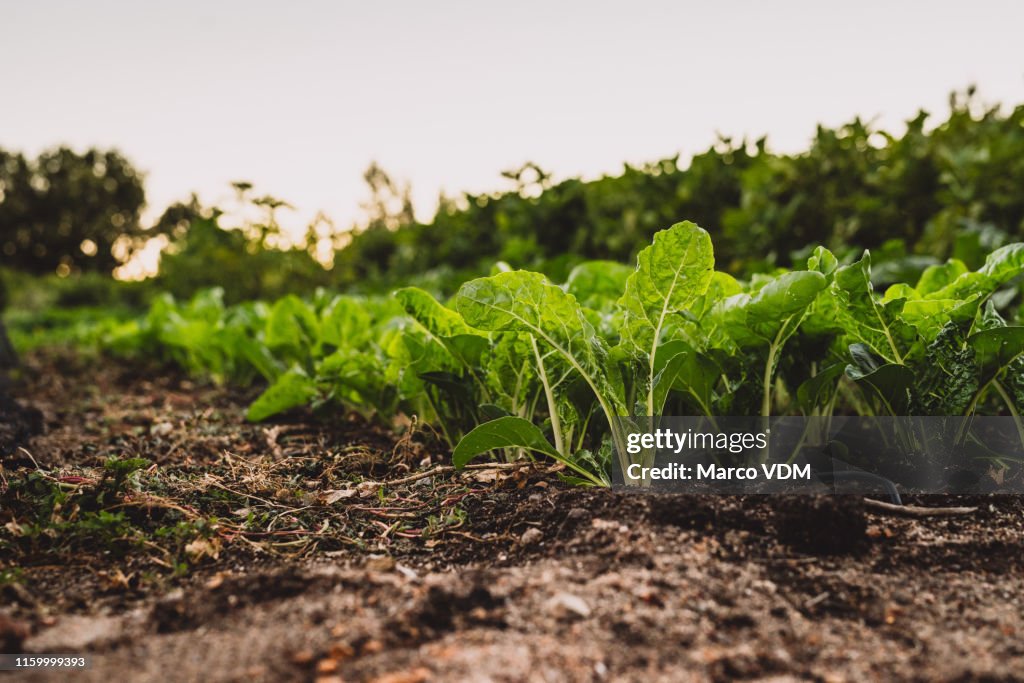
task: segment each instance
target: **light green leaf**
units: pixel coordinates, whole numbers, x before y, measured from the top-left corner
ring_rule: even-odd
[[[527,335],[513,332],[495,333],[495,340],[488,353],[487,362],[484,366],[484,380],[487,388],[494,399],[503,409],[513,414],[522,415],[527,412],[527,407],[538,390],[538,380],[532,348]]]
[[[473,280],[464,284],[454,299],[456,309],[472,327],[489,331],[512,331],[525,332],[535,336],[539,343],[552,350],[579,374],[590,386],[610,417],[624,413],[624,400],[609,379],[604,366],[607,350],[584,315],[575,298],[548,282],[541,274],[524,271],[515,271]]]
[[[1006,245],[995,250],[987,257],[984,266],[978,271],[1001,285],[1024,272],[1024,243],[1020,242]]]
[[[974,294],[979,294],[986,298],[1003,285],[1024,272],[1024,243],[1014,243],[1002,247],[989,254],[983,267],[976,272],[963,273],[949,284],[929,294],[927,298],[946,299],[965,299]]]
[[[318,343],[320,334],[318,317],[311,307],[294,295],[288,295],[278,300],[273,306],[266,324],[265,342],[269,348],[288,348],[294,351],[308,350]]]
[[[436,343],[443,346],[444,350],[465,367],[471,367],[477,365],[491,343],[482,332],[467,325],[462,316],[442,304],[426,291],[415,287],[407,287],[396,291],[394,295],[402,305],[406,312],[422,326]]]
[[[309,402],[318,395],[316,384],[302,369],[296,366],[283,374],[263,392],[249,408],[247,414],[247,419],[256,422],[261,421],[273,415]]]
[[[515,271],[477,279],[464,284],[454,299],[454,306],[468,324],[479,329],[495,332],[505,331],[526,333],[535,339],[543,355],[551,353],[573,372],[579,375],[589,386],[605,415],[621,453],[625,452],[624,438],[614,418],[627,414],[621,383],[616,381],[607,360],[608,350],[589,322],[573,296],[549,282],[540,274],[523,271]]]
[[[722,370],[708,357],[696,351],[685,342],[675,340],[667,342],[659,347],[655,363],[656,375],[654,385],[654,415],[661,413],[670,390],[684,393],[700,410],[702,414],[711,416],[714,402],[714,388],[722,374]]]
[[[374,334],[373,318],[369,312],[365,301],[347,296],[337,296],[326,307],[321,315],[320,324],[321,341],[325,344],[329,344],[335,347],[352,346],[368,343]]]
[[[565,286],[566,291],[574,296],[581,305],[600,311],[610,310],[624,291],[626,282],[633,270],[624,264],[612,261],[595,260],[582,263],[576,266],[570,273]]]
[[[741,294],[730,297],[719,304],[711,314],[718,319],[733,341],[742,348],[776,345],[780,346],[794,333],[808,308],[827,285],[826,277],[817,271],[797,271],[783,274],[764,285],[755,295]]]
[[[972,320],[977,313],[981,298],[977,293],[966,300],[946,299],[921,299],[905,301],[902,312],[903,319],[915,327],[919,335],[927,342],[932,342],[949,322],[960,323]]]
[[[923,272],[915,288],[921,296],[929,295],[949,285],[962,275],[968,272],[967,266],[960,259],[950,259],[945,264],[928,266]]]
[[[712,279],[714,258],[711,240],[707,232],[691,222],[682,222],[655,234],[653,244],[639,252],[637,270],[627,280],[624,294],[618,303],[624,312],[620,330],[622,342],[639,357],[646,357],[651,363],[669,317],[689,307],[697,298],[705,293]]]
[[[407,287],[395,291],[394,295],[408,314],[435,336],[440,337],[449,337],[465,334],[480,334],[477,330],[472,329],[459,314],[440,303],[429,293],[417,287]]]
[[[838,267],[838,260],[832,252],[823,246],[818,246],[808,259],[807,266],[807,270],[819,272],[826,276],[832,275]]]

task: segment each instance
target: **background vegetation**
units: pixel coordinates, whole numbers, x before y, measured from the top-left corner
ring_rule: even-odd
[[[791,156],[772,153],[765,140],[721,140],[685,163],[675,156],[592,181],[573,179],[556,182],[533,163],[503,174],[513,188],[499,193],[441,198],[438,212],[430,222],[414,222],[407,190],[374,165],[366,173],[369,194],[364,225],[340,232],[325,219],[310,227],[304,239],[283,249],[277,213],[288,205],[270,196],[254,196],[247,183],[236,184],[240,199],[260,216],[239,229],[224,230],[222,212],[192,199],[167,208],[154,225],[139,225],[145,197],[141,175],[116,151],[57,149],[30,160],[18,153],[0,151],[0,250],[4,271],[0,280],[22,308],[38,310],[46,306],[105,305],[137,307],[162,290],[185,298],[212,284],[224,287],[227,302],[305,293],[319,286],[341,291],[380,292],[411,282],[439,294],[451,294],[466,278],[486,273],[496,261],[544,272],[557,281],[565,278],[574,264],[589,259],[630,260],[658,230],[685,218],[703,225],[713,236],[719,269],[741,276],[803,261],[810,245],[823,244],[841,257],[872,248],[877,283],[911,279],[927,266],[955,256],[976,269],[988,252],[1024,234],[1024,105],[1011,109],[982,105],[971,89],[951,95],[949,115],[938,121],[921,111],[900,135],[878,130],[860,118],[835,129],[819,127],[808,150]],[[113,283],[108,274],[147,240],[161,235],[167,240],[158,275],[142,285]],[[40,288],[25,276],[44,277]]]
[[[68,341],[118,354],[161,358],[214,381],[266,382],[267,388],[248,410],[253,421],[302,405],[337,405],[387,419],[404,412],[437,424],[459,464],[495,448],[543,453],[568,465],[577,480],[602,485],[612,451],[623,454],[618,417],[662,414],[754,415],[843,413],[960,416],[1007,411],[1024,439],[1020,276],[1024,254],[1024,108],[982,107],[971,91],[951,97],[949,117],[931,128],[923,111],[896,137],[858,119],[837,129],[819,128],[810,149],[794,156],[771,153],[765,142],[721,140],[684,167],[675,157],[593,181],[556,182],[534,163],[504,174],[514,187],[508,192],[443,200],[431,223],[415,222],[408,190],[374,165],[364,174],[369,190],[365,225],[341,233],[322,218],[298,240],[285,234],[278,219],[284,200],[254,194],[248,182],[233,185],[248,220],[228,229],[223,211],[193,199],[169,207],[152,226],[139,224],[144,197],[140,176],[117,152],[55,150],[33,160],[5,153],[0,246],[10,257],[4,279],[13,302],[14,344],[24,346]],[[143,282],[115,282],[109,271],[152,238],[166,243],[157,275]]]

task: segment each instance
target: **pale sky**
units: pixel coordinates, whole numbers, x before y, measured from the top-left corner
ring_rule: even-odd
[[[343,226],[357,218],[365,190],[360,174],[372,160],[412,186],[420,218],[433,214],[438,193],[503,189],[499,171],[533,160],[560,178],[620,172],[624,161],[645,162],[681,152],[684,157],[710,146],[717,131],[734,136],[767,134],[774,150],[803,149],[818,123],[839,124],[859,114],[895,128],[920,107],[944,113],[949,91],[976,82],[985,100],[1024,103],[1024,2],[922,2],[721,1],[714,2],[478,1],[246,2],[179,0],[175,2],[0,0],[0,40],[6,60],[0,95],[0,147],[33,153],[56,144],[116,146],[146,173],[151,214],[196,190],[208,202],[230,196],[229,181],[242,179],[299,207],[293,225],[323,209]]]

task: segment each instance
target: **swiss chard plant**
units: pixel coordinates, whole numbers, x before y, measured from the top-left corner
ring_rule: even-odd
[[[840,259],[822,246],[812,251],[804,269],[757,274],[744,282],[716,269],[710,234],[691,222],[683,222],[657,233],[632,267],[604,260],[579,263],[560,286],[539,273],[496,266],[490,276],[469,280],[446,302],[415,286],[399,289],[390,297],[335,296],[319,290],[308,299],[297,297],[227,306],[216,288],[179,303],[168,295],[155,299],[146,318],[119,326],[115,347],[155,355],[217,381],[266,382],[266,388],[250,407],[248,417],[259,421],[300,405],[337,406],[387,420],[401,412],[434,423],[449,442],[456,467],[491,451],[509,458],[550,458],[562,464],[569,482],[606,486],[611,457],[627,468],[626,423],[651,426],[658,415],[757,416],[800,414],[827,418],[833,414],[954,416],[963,421],[976,413],[1011,415],[1024,441],[1024,328],[1014,323],[1024,262],[1024,244],[1011,244],[993,251],[976,271],[956,260],[930,266],[915,280],[874,291],[871,254]]]

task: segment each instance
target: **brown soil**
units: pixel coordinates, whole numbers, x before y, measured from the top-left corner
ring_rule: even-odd
[[[625,680],[1024,681],[1024,501],[1015,497],[915,500],[919,505],[976,504],[973,516],[918,520],[879,515],[852,498],[757,498],[636,495],[564,487],[551,470],[512,468],[450,472],[434,436],[407,421],[394,431],[362,419],[297,412],[272,425],[247,425],[241,417],[252,392],[207,386],[161,368],[131,367],[64,356],[30,358],[17,409],[5,408],[11,443],[5,446],[0,524],[0,641],[10,651],[91,653],[93,662],[88,671],[6,674],[24,680],[592,681]],[[78,495],[49,516],[55,527],[32,531],[40,516],[22,483],[30,478]],[[151,461],[125,485],[99,497],[111,481],[104,464],[111,456]],[[123,513],[124,524],[99,532],[81,523],[97,505]],[[28,400],[42,412],[42,433],[34,436]]]

